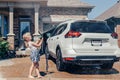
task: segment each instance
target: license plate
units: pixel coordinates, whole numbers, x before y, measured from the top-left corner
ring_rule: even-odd
[[[94,46],[102,46],[102,40],[91,40],[91,45]]]

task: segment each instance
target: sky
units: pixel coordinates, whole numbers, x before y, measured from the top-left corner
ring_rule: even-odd
[[[116,4],[118,0],[81,0],[79,1],[85,2],[91,5],[95,6],[92,10],[88,15],[88,17],[89,19],[93,19],[97,17],[98,16],[111,7],[115,4]]]

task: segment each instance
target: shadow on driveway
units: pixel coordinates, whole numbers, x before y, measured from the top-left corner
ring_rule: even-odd
[[[98,66],[83,66],[73,65],[67,64],[70,66],[66,68],[68,69],[66,70],[65,71],[71,74],[79,74],[83,75],[81,74],[85,75],[83,74],[90,75],[94,75],[92,74],[96,75],[94,74],[99,75],[97,74],[102,75],[115,74],[119,74],[119,71],[113,68],[108,70],[106,69],[102,69]],[[54,63],[55,65],[56,63],[56,62],[54,58],[50,58],[50,61],[51,59]]]
[[[45,76],[49,74],[53,74],[55,72],[40,72],[41,76]]]
[[[108,70],[106,69],[102,69],[98,66],[80,66],[74,65],[73,67],[73,65],[65,71],[69,72],[67,73],[74,74],[79,74],[83,75],[81,74],[85,75],[83,74],[90,75],[94,75],[92,74],[96,75],[94,74],[99,75],[97,74],[102,75],[115,74],[119,74],[119,70],[118,72],[117,70],[113,68]]]

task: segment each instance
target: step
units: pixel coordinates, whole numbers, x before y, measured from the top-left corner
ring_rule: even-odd
[[[24,50],[20,50],[16,51],[16,55],[28,55],[29,57],[30,53],[30,49],[26,49]]]

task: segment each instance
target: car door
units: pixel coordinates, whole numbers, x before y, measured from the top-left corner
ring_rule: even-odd
[[[49,51],[53,53],[53,49],[54,39],[55,34],[56,36],[57,26],[56,28],[51,35],[51,37],[49,37],[47,41],[48,45],[48,47]]]
[[[54,37],[53,38],[53,45],[52,43],[53,52],[56,53],[56,49],[59,44],[59,47],[61,43],[61,39],[62,41],[64,36],[61,35],[66,28],[67,26],[67,24],[62,24],[60,25],[59,25],[57,29]]]

